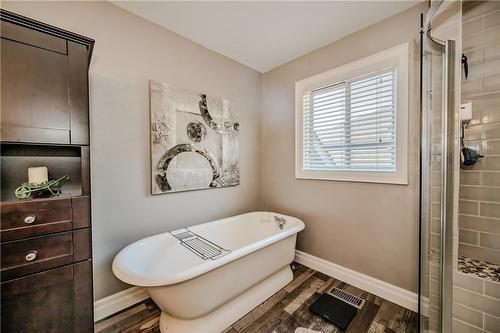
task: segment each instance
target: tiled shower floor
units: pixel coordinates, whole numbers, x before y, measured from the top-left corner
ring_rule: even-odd
[[[461,272],[488,280],[498,282],[500,282],[500,265],[487,262],[475,259],[473,259],[463,256],[458,256],[458,270]]]

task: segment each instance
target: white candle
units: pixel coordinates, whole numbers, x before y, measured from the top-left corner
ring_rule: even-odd
[[[47,167],[32,167],[28,168],[28,182],[34,184],[39,184],[48,181],[48,171]]]

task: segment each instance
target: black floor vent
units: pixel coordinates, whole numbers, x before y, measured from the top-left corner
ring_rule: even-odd
[[[359,309],[361,309],[365,302],[363,299],[337,288],[333,288],[332,290],[320,296],[314,303],[310,305],[309,310],[337,326],[342,330],[345,330],[356,315]]]
[[[327,293],[337,298],[357,308],[357,309],[361,309],[363,306],[365,302],[366,301],[352,294],[342,290],[335,287],[330,291]]]

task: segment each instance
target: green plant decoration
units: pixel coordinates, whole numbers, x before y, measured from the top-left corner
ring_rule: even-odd
[[[55,180],[50,180],[39,184],[35,184],[26,182],[22,183],[21,186],[16,189],[15,192],[16,197],[23,199],[28,198],[33,192],[33,195],[40,195],[47,191],[50,195],[55,196],[59,196],[61,192],[59,187],[61,182],[69,180],[69,176],[65,175]]]

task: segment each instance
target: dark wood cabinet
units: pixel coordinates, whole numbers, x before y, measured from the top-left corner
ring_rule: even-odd
[[[23,25],[3,20],[1,24],[1,82],[2,88],[1,111],[1,140],[5,142],[20,142],[74,144],[85,145],[89,143],[88,112],[88,78],[87,71],[91,44],[77,42],[32,29]],[[13,15],[7,15],[12,21]]]
[[[1,170],[0,239],[1,332],[83,332],[93,332],[92,250],[88,86],[88,71],[93,44],[91,39],[32,20],[0,9],[1,27],[1,69],[0,166]],[[13,194],[16,187],[26,180],[28,166],[48,166],[49,178],[54,179],[67,174],[71,179],[61,187],[61,195],[57,197],[17,200]]]
[[[92,297],[92,284],[88,277],[91,273],[91,261],[87,260],[73,265],[69,265],[1,283],[1,309],[1,332],[52,332],[56,333],[63,332],[93,332],[92,310],[93,306]]]

